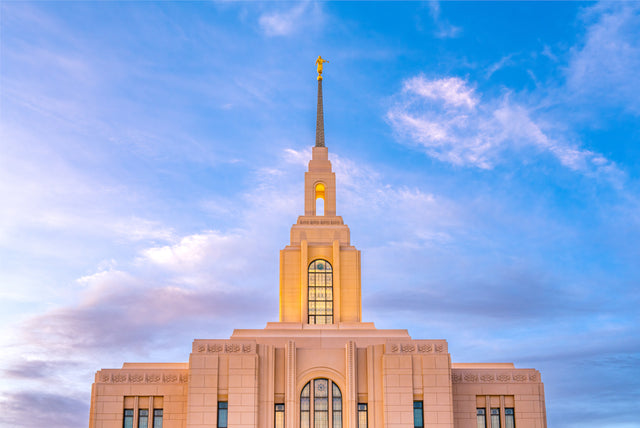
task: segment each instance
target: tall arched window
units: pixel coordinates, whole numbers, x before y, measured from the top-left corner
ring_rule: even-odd
[[[342,428],[342,396],[339,388],[335,383],[323,378],[319,378],[309,382],[302,388],[300,399],[300,428]]]
[[[332,266],[325,260],[320,259],[314,261],[309,265],[308,272],[308,324],[333,324],[333,277]]]
[[[318,216],[323,216],[324,214],[325,189],[325,185],[322,183],[317,183],[315,187],[315,192],[316,214]]]

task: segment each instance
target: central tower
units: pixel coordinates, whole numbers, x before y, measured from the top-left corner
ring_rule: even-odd
[[[360,252],[350,244],[350,230],[336,213],[336,184],[335,175],[328,157],[328,149],[325,145],[322,86],[322,63],[327,61],[319,57],[317,62],[318,68],[318,94],[316,132],[316,141],[305,177],[304,213],[291,228],[290,244],[280,252],[280,322],[299,323],[305,326],[320,325],[338,327],[342,325],[361,322],[361,293]]]

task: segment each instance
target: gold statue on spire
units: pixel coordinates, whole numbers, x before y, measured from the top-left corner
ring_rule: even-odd
[[[329,61],[324,59],[320,56],[319,55],[316,61],[318,76],[318,80],[322,80],[323,64],[323,63],[327,62],[328,63]]]

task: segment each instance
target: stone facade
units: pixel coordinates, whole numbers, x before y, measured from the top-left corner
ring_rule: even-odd
[[[194,340],[188,363],[162,364],[125,363],[121,369],[104,369],[97,372],[92,389],[90,428],[142,428],[141,414],[148,413],[147,427],[152,428],[154,411],[161,410],[163,428],[211,428],[222,426],[237,428],[365,428],[407,428],[417,426],[436,428],[479,428],[478,413],[483,413],[487,428],[509,427],[513,419],[517,428],[546,428],[544,392],[539,371],[532,369],[516,369],[513,364],[452,364],[446,340],[413,340],[406,330],[382,330],[361,319],[360,253],[350,242],[349,228],[336,213],[336,186],[326,146],[315,146],[305,178],[305,210],[292,227],[290,242],[280,253],[280,320],[257,330],[235,330],[229,340]],[[309,383],[315,379],[326,379],[337,388],[332,394],[333,400],[319,398],[324,391],[314,391],[315,399],[303,399],[305,385],[320,386],[325,383]],[[316,212],[318,199],[324,199],[324,213]],[[277,417],[276,408],[284,412]]]

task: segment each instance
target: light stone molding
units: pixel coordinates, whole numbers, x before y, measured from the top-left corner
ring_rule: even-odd
[[[449,352],[445,341],[425,341],[419,340],[421,341],[416,341],[401,343],[387,343],[385,348],[386,354],[397,354],[401,353],[406,354],[413,354],[417,353],[422,354],[445,353]]]
[[[255,354],[257,351],[255,342],[241,342],[225,340],[221,340],[203,341],[199,340],[194,342],[192,352],[197,353],[227,353],[229,354],[236,353]]]
[[[532,383],[538,383],[540,380],[539,375],[535,370],[523,369],[516,369],[511,371],[507,371],[487,372],[486,370],[480,371],[471,371],[453,370],[451,375],[452,383],[523,383],[527,382]]]
[[[102,370],[97,378],[97,383],[108,384],[136,384],[187,383],[188,381],[188,375],[186,371],[174,372],[165,372],[155,371],[150,373],[145,371],[143,372],[132,372],[128,371],[124,372],[118,369],[111,370]]]

